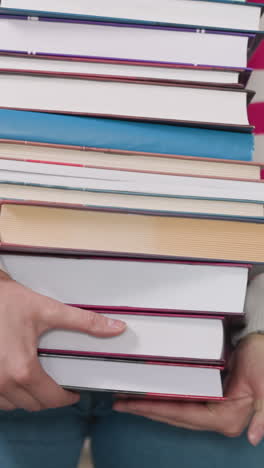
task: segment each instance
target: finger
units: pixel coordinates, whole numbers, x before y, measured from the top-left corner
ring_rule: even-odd
[[[241,400],[228,400],[223,402],[211,403],[197,403],[183,402],[145,401],[133,400],[119,401],[113,406],[117,411],[128,412],[135,412],[146,415],[160,419],[168,419],[176,422],[182,426],[192,427],[197,429],[225,433],[238,432],[240,425],[244,425],[244,421],[248,422],[249,415],[252,414],[246,398],[241,398]],[[235,425],[232,421],[235,417],[237,420]]]
[[[56,301],[51,301],[49,310],[45,310],[43,319],[47,325],[47,329],[55,328],[58,329],[73,330],[91,334],[95,336],[102,337],[113,336],[121,334],[126,329],[126,324],[122,321],[108,318],[103,315],[88,310],[71,307]]]
[[[10,402],[9,400],[2,396],[0,396],[0,409],[6,411],[11,411],[15,409],[16,409],[15,405]]]
[[[217,430],[217,419],[215,413],[204,403],[173,402],[155,401],[135,401],[133,400],[125,401],[119,401],[114,404],[114,408],[116,411],[127,412],[131,412],[147,416],[152,418],[154,417],[164,421],[167,420],[174,421],[181,425],[181,428],[184,425],[190,427],[202,428],[208,430]]]
[[[257,446],[261,441],[264,437],[264,400],[258,400],[256,403],[256,411],[251,420],[248,431],[248,437],[249,441],[252,445]]]
[[[47,375],[39,363],[38,359],[36,359],[31,372],[29,376],[25,376],[22,380],[20,377],[19,382],[20,386],[27,392],[36,400],[37,400],[43,409],[70,406],[77,403],[80,398],[79,394],[68,391],[65,390],[61,387],[52,379]]]
[[[40,402],[36,399],[28,392],[23,389],[23,388],[13,385],[8,391],[8,397],[10,401],[11,404],[17,409],[23,409],[30,412],[35,412],[40,411],[44,409]]]
[[[158,416],[148,412],[143,411],[143,410],[139,411],[133,410],[129,410],[128,413],[137,416],[144,417],[151,420],[171,425],[177,427],[183,428],[191,430],[204,430],[199,427],[197,427],[193,425],[186,424],[181,421],[176,421],[175,419],[171,418],[167,418],[162,416]]]

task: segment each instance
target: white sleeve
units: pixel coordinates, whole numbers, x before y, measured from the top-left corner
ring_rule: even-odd
[[[252,333],[260,331],[264,333],[264,273],[260,273],[253,277],[248,286],[245,304],[245,327],[234,335],[234,343],[236,343],[243,338]],[[255,270],[255,272],[259,272]]]

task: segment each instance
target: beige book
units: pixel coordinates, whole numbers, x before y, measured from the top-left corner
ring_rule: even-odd
[[[82,252],[104,253],[152,256],[179,257],[198,259],[207,259],[248,262],[264,262],[264,225],[260,223],[181,217],[158,216],[77,209],[68,209],[51,207],[2,203],[0,230],[2,248],[13,247],[34,250],[43,249]]]
[[[253,203],[207,199],[191,198],[169,197],[164,196],[142,195],[123,193],[100,192],[85,190],[74,190],[59,188],[50,188],[46,186],[22,185],[10,183],[0,183],[0,199],[4,199],[46,203],[56,203],[66,205],[83,205],[87,207],[110,208],[131,211],[155,212],[174,213],[186,213],[229,216],[236,217],[241,217],[264,218],[264,207],[262,203]]]
[[[137,171],[143,171],[156,173],[179,174],[190,174],[194,176],[202,176],[224,178],[249,179],[253,180],[260,179],[261,175],[261,164],[248,162],[192,157],[177,155],[167,155],[156,153],[133,152],[104,149],[99,150],[93,148],[74,146],[51,145],[49,144],[0,139],[0,159],[10,159],[26,161],[31,160],[39,162],[49,162],[61,164],[68,164],[90,166],[97,168],[119,169]]]

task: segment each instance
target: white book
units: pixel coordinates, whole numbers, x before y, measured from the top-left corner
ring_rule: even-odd
[[[105,58],[112,58],[153,62],[175,63],[220,66],[244,68],[247,66],[247,56],[249,39],[248,35],[239,35],[212,33],[197,32],[146,27],[110,25],[94,23],[94,24],[56,21],[39,21],[11,19],[0,17],[0,50],[7,52],[18,52],[28,54],[60,55]]]
[[[158,0],[135,0],[132,2],[128,0],[96,0],[96,2],[89,0],[55,0],[22,0],[2,0],[1,5],[6,8],[25,9],[42,12],[98,16],[114,19],[120,18],[132,20],[163,22],[185,25],[195,25],[211,27],[251,30],[259,30],[261,9],[258,5],[254,8],[244,4],[224,3],[200,1],[196,2],[188,0],[163,0],[162,3]]]
[[[53,112],[81,114],[95,116],[103,116],[171,122],[190,122],[196,124],[233,127],[238,126],[245,127],[249,126],[247,111],[247,102],[248,96],[245,90],[238,90],[214,88],[193,87],[177,85],[141,82],[132,82],[105,80],[87,79],[56,77],[51,77],[27,74],[5,74],[0,74],[0,100],[2,108],[7,108]]]
[[[68,189],[122,193],[175,197],[189,197],[264,203],[264,183],[260,181],[233,180],[201,177],[153,174],[136,172],[78,167],[9,160],[0,159],[0,182],[10,182],[20,184],[34,184],[42,186]]]
[[[56,73],[62,73],[88,75],[126,77],[137,79],[147,79],[173,81],[196,82],[221,85],[239,84],[240,71],[226,69],[216,69],[186,68],[167,66],[155,64],[148,65],[138,64],[130,64],[127,62],[121,64],[110,62],[106,63],[102,62],[74,60],[58,59],[55,58],[51,59],[35,57],[29,55],[20,57],[8,56],[0,56],[0,71],[14,70],[21,71],[32,71]]]
[[[257,218],[264,218],[264,207],[263,203],[249,203],[234,201],[226,201],[215,199],[183,198],[179,197],[131,194],[123,193],[114,193],[99,191],[79,190],[64,188],[53,188],[44,185],[40,186],[9,183],[4,183],[0,180],[0,199],[33,202],[48,204],[59,204],[65,207],[68,206],[71,208],[75,205],[82,205],[86,207],[104,208],[119,210],[124,210],[128,212],[140,212],[154,214],[172,214],[187,213],[200,215],[217,216],[230,216],[235,219],[240,217],[256,219]]]
[[[221,319],[213,318],[181,316],[126,314],[105,313],[107,318],[123,320],[127,326],[125,332],[119,336],[108,338],[99,338],[84,333],[62,330],[53,330],[48,332],[41,337],[39,345],[41,352],[46,352],[88,355],[103,355],[109,357],[166,360],[182,362],[189,361],[220,364],[224,359],[224,325]]]
[[[223,398],[223,390],[221,378],[221,371],[215,367],[197,367],[177,365],[169,365],[128,362],[94,359],[54,356],[44,356],[40,356],[40,361],[45,371],[59,384],[64,387],[68,387],[78,389],[108,391],[122,393],[128,393],[149,394],[153,397],[195,397],[203,399],[218,398]]]
[[[78,166],[106,169],[118,169],[148,172],[174,174],[188,174],[204,176],[213,176],[221,178],[233,178],[253,180],[261,180],[261,174],[262,164],[255,162],[238,161],[210,158],[204,158],[188,156],[120,150],[118,149],[96,148],[72,145],[57,145],[47,143],[23,141],[24,140],[8,140],[0,138],[0,159],[8,159],[22,161],[32,161],[42,163],[51,162],[49,163]]]
[[[68,304],[85,306],[100,309],[107,309],[176,312],[187,312],[237,315],[243,314],[248,276],[248,267],[214,264],[185,263],[170,261],[124,260],[108,259],[79,258],[30,255],[16,255],[2,254],[0,258],[6,271],[17,281],[37,292]]]

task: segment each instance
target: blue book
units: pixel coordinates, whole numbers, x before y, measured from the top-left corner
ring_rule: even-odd
[[[247,133],[187,127],[162,124],[109,119],[50,114],[0,109],[0,139],[6,139],[28,141],[54,144],[83,146],[88,147],[101,148],[177,155],[248,161],[252,160],[254,145],[254,135]]]

